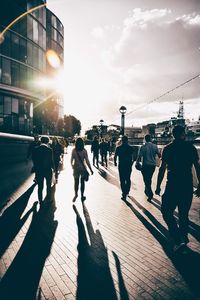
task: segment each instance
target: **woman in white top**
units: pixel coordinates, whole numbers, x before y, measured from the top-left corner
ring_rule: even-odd
[[[90,170],[92,176],[93,172],[88,158],[88,154],[87,151],[84,147],[84,143],[82,138],[77,138],[76,142],[75,143],[75,147],[72,151],[71,158],[71,164],[73,169],[74,183],[75,197],[74,195],[73,201],[74,203],[78,196],[79,180],[80,178],[81,182],[81,188],[80,186],[81,192],[81,200],[83,201],[87,198],[84,196],[85,184],[84,175],[86,167],[86,164]]]

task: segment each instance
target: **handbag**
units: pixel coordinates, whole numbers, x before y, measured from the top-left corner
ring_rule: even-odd
[[[89,173],[86,168],[78,152],[76,151],[78,157],[80,161],[84,168],[84,172],[82,176],[82,178],[85,180],[83,181],[88,181],[89,179]]]

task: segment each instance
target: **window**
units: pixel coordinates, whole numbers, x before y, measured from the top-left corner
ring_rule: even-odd
[[[33,21],[33,41],[36,43],[38,43],[39,39],[39,35],[38,22],[34,20]]]
[[[7,31],[4,37],[5,38],[3,43],[1,44],[2,50],[1,48],[1,53],[7,56],[10,56],[11,48],[11,40],[10,33],[11,32]]]
[[[33,64],[33,46],[31,42],[28,42],[27,45],[27,63],[32,66]]]
[[[10,85],[11,83],[11,67],[10,60],[3,58],[2,59],[2,83]]]
[[[28,16],[27,19],[27,37],[32,40],[33,38],[33,18],[30,16]]]
[[[12,62],[12,85],[18,87],[20,86],[19,81],[20,72],[19,69],[19,64],[15,62]]]
[[[36,68],[38,68],[38,55],[39,57],[38,52],[38,47],[37,46],[33,46],[33,66]]]
[[[19,110],[19,100],[16,98],[12,98],[12,113],[18,114]]]
[[[16,34],[12,34],[11,37],[12,44],[11,45],[11,56],[16,59],[19,59],[19,38]]]
[[[21,65],[20,66],[20,86],[22,89],[26,89],[27,85],[27,68],[25,66]]]
[[[5,96],[4,99],[4,114],[6,115],[10,115],[11,113],[11,97],[9,97]]]
[[[20,41],[20,54],[19,52],[20,61],[27,63],[27,45],[26,40],[21,38]]]
[[[0,96],[0,116],[3,115],[3,96]]]

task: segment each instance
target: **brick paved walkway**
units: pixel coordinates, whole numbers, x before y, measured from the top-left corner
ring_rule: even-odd
[[[158,299],[200,299],[200,200],[195,199],[191,211],[190,234],[190,244],[191,252],[184,256],[176,256],[172,253],[165,224],[160,213],[160,198],[156,197],[151,204],[147,202],[143,192],[142,174],[133,168],[131,197],[124,203],[120,198],[121,194],[119,187],[117,169],[110,160],[108,169],[101,168],[101,170],[94,169],[95,173],[86,184],[86,193],[87,199],[83,205],[78,197],[73,207],[72,203],[73,193],[73,181],[72,172],[69,162],[70,154],[65,154],[65,168],[60,175],[58,184],[53,191],[54,204],[48,208],[43,208],[38,212],[38,205],[34,204],[37,199],[37,187],[32,186],[33,177],[29,178],[11,198],[6,208],[1,212],[0,223],[0,275],[2,279],[0,283],[0,300],[13,299],[27,300],[52,299],[105,300]]]

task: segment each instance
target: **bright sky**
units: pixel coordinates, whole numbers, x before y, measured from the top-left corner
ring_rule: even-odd
[[[176,116],[179,100],[183,100],[185,107],[185,118],[197,119],[200,112],[200,77],[195,80],[160,99],[156,102],[130,113],[137,108],[200,73],[200,39],[199,35],[200,29],[200,0],[85,0],[47,0],[48,6],[60,19],[64,25],[65,31],[65,74],[64,83],[65,105],[65,114],[72,114],[80,120],[84,130],[94,124],[99,124],[99,120],[103,119],[105,124],[120,124],[120,118],[119,107],[124,104],[127,108],[126,125],[132,125],[136,126],[168,119],[169,117]]]

